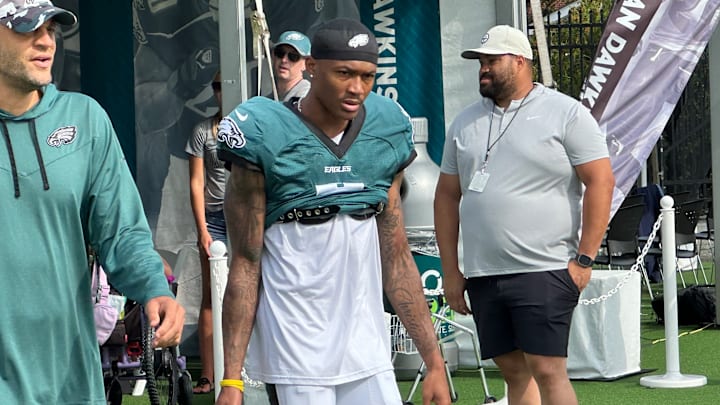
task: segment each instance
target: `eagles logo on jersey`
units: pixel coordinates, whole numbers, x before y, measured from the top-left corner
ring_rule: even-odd
[[[57,129],[50,134],[47,139],[47,145],[54,147],[59,147],[62,145],[70,144],[75,140],[77,133],[77,128],[74,126],[66,126]]]
[[[244,135],[234,120],[228,117],[221,119],[218,128],[218,140],[225,143],[229,148],[238,149],[244,147],[246,143]]]

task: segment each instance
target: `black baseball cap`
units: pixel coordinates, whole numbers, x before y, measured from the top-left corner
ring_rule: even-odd
[[[377,65],[378,57],[378,46],[377,41],[373,33],[364,25],[360,21],[344,18],[337,18],[326,22],[319,26],[312,39],[311,56],[316,59],[347,60],[366,61]]]

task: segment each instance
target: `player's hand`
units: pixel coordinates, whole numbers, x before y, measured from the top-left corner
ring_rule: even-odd
[[[443,279],[443,287],[446,300],[451,309],[460,314],[467,315],[471,313],[469,308],[465,299],[465,285],[466,281],[462,273],[456,269],[457,270],[444,272]]]
[[[150,299],[145,306],[145,313],[152,327],[155,328],[155,338],[153,344],[154,347],[165,347],[178,345],[180,341],[185,319],[185,310],[174,298],[166,296],[161,296]]]
[[[568,264],[568,271],[570,275],[577,287],[581,293],[587,286],[590,280],[592,272],[592,268],[585,268],[581,266],[573,260],[570,260]]]
[[[422,388],[422,395],[423,405],[429,405],[433,404],[440,405],[451,405],[450,393],[444,366],[440,367],[435,367],[431,370],[429,367],[424,378]]]
[[[243,393],[239,389],[232,387],[223,387],[220,392],[219,396],[215,402],[215,405],[242,405],[243,401]]]
[[[208,231],[204,231],[199,235],[198,242],[198,247],[202,253],[208,257],[210,257],[210,252],[209,248],[213,240],[211,236]]]

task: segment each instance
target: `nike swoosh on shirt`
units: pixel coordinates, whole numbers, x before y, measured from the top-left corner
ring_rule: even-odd
[[[542,117],[538,115],[539,116],[529,116],[525,119],[527,120],[531,120],[536,119]]]
[[[248,114],[238,114],[238,117],[240,121],[246,121],[248,117]]]

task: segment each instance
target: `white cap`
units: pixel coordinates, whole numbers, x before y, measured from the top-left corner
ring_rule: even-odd
[[[491,55],[497,55],[510,54],[524,57],[527,59],[533,59],[533,53],[528,38],[522,31],[507,25],[499,25],[491,28],[482,38],[480,47],[471,49],[464,50],[460,55],[466,59],[478,59],[482,54]]]

